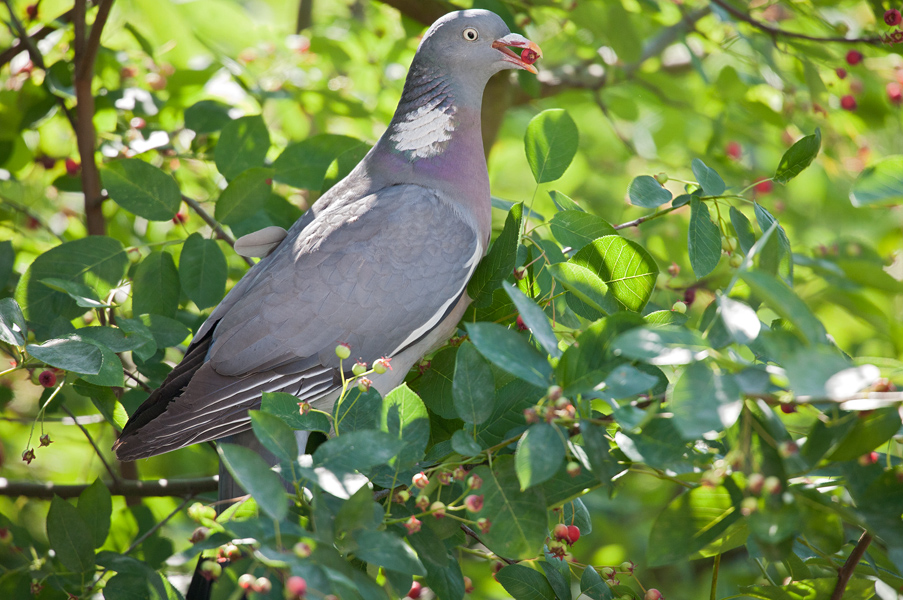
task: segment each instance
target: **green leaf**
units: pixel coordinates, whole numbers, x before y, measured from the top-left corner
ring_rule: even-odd
[[[380,428],[383,399],[374,387],[365,392],[360,392],[355,385],[348,393],[344,400],[333,407],[334,425],[343,432]]]
[[[608,484],[623,468],[617,462],[610,452],[611,448],[603,428],[588,421],[581,421],[580,428],[584,441],[584,447],[591,472],[602,482]]]
[[[745,540],[722,538],[733,523],[740,519],[741,514],[735,507],[729,490],[724,486],[716,487],[697,487],[675,498],[658,516],[653,525],[649,540],[647,557],[650,566],[656,566],[684,562],[691,556],[721,539],[726,542],[719,550],[723,552],[743,544]]]
[[[65,370],[83,374],[95,374],[99,373],[103,364],[103,353],[96,345],[82,341],[77,335],[73,335],[64,339],[51,339],[39,345],[30,344],[25,347],[28,354],[50,366]]]
[[[585,212],[583,208],[578,203],[562,192],[556,190],[552,190],[548,194],[559,211],[574,211]]]
[[[496,323],[481,322],[464,324],[473,343],[483,356],[499,368],[537,386],[545,387],[549,385],[551,370],[548,360],[532,347],[524,337]]]
[[[110,306],[103,303],[98,300],[95,292],[89,286],[77,281],[65,280],[57,278],[45,278],[40,282],[57,291],[65,293],[73,299],[79,307],[95,309],[98,308],[109,308]]]
[[[80,307],[66,294],[55,291],[40,282],[45,279],[52,278],[83,282],[86,275],[90,272],[92,285],[102,298],[122,279],[129,261],[122,245],[118,240],[102,236],[90,236],[85,238],[60,244],[37,257],[19,281],[15,296],[26,318],[33,322],[49,321],[56,316],[69,320],[83,314],[85,309]],[[100,289],[97,284],[104,284],[106,289]]]
[[[268,412],[253,410],[249,410],[253,432],[262,445],[281,461],[289,463],[297,459],[299,452],[297,440],[292,429],[279,417]]]
[[[616,338],[612,345],[615,354],[628,358],[642,361],[655,365],[671,365],[688,364],[703,357],[701,353],[709,347],[706,343],[695,331],[682,328],[670,327],[638,327],[629,330]]]
[[[152,221],[166,221],[172,219],[178,211],[181,204],[181,193],[178,185],[171,175],[165,173],[160,169],[140,159],[131,158],[109,162],[99,170],[103,185],[113,200],[123,208],[136,215]]]
[[[106,539],[110,529],[112,509],[112,499],[109,491],[102,481],[98,478],[79,495],[77,509],[89,531],[95,548],[100,548]]]
[[[457,353],[452,392],[456,412],[465,423],[474,424],[482,423],[492,414],[494,406],[495,386],[494,377],[490,366],[473,344],[466,343],[461,345]]]
[[[767,209],[755,203],[755,212],[758,224],[762,231],[766,233],[775,223],[777,228],[776,234],[771,237],[762,249],[759,261],[760,268],[772,274],[779,274],[788,285],[793,286],[793,261],[789,239],[785,231]]]
[[[670,191],[665,188],[653,177],[647,175],[643,175],[635,178],[628,186],[628,196],[633,205],[648,208],[656,208],[668,202],[672,199],[672,195]]]
[[[580,582],[580,592],[592,600],[613,600],[612,590],[603,580],[595,568],[590,565],[585,569]]]
[[[481,445],[475,441],[469,432],[465,430],[459,430],[454,432],[451,439],[452,449],[456,452],[465,456],[474,456],[480,453],[483,449]]]
[[[380,425],[382,430],[394,435],[404,442],[404,446],[398,454],[402,461],[393,463],[396,470],[408,468],[413,465],[423,457],[423,453],[429,441],[429,418],[427,409],[420,397],[409,388],[407,384],[403,383],[390,392],[383,398]]]
[[[89,383],[94,385],[106,387],[124,387],[124,383],[123,365],[118,355],[112,350],[101,343],[85,337],[85,341],[92,344],[102,352],[102,364],[100,369],[97,374],[84,374],[83,379]]]
[[[344,537],[344,534],[361,529],[376,529],[381,524],[384,511],[373,499],[373,493],[369,486],[364,485],[342,504],[335,516],[335,530],[339,537]]]
[[[755,235],[751,224],[747,217],[740,211],[733,206],[730,207],[730,219],[735,232],[736,232],[740,248],[744,254],[748,254],[756,241]]]
[[[556,597],[553,590],[545,576],[537,571],[526,566],[518,564],[510,564],[499,571],[496,575],[496,579],[515,600],[555,600]]]
[[[121,573],[112,577],[105,584],[103,590],[103,596],[104,600],[150,600],[150,591],[148,586],[146,577],[143,575],[127,574]]]
[[[361,530],[354,533],[354,540],[357,546],[353,552],[359,558],[369,563],[387,568],[398,572],[421,576],[425,576],[427,572],[420,560],[411,548],[400,538],[386,531]]]
[[[458,415],[454,405],[453,394],[453,381],[457,350],[456,346],[450,346],[440,350],[430,360],[429,367],[417,378],[410,381],[410,386],[423,400],[430,411],[445,419],[457,419]]]
[[[615,235],[609,235],[593,241],[577,253],[569,262],[589,269],[597,274],[608,286],[614,297],[629,310],[640,311],[649,300],[658,274],[658,268],[653,258],[638,244]]]
[[[697,362],[688,367],[674,386],[670,398],[675,424],[686,440],[701,439],[711,432],[719,432],[732,426],[739,417],[742,406],[741,390],[731,374],[718,375],[705,362]]]
[[[57,559],[68,569],[76,573],[84,573],[95,568],[94,537],[77,508],[55,495],[51,501],[49,512],[47,516],[47,533],[50,546],[54,551]]]
[[[404,446],[404,442],[392,435],[383,431],[373,430],[360,430],[341,434],[320,445],[313,455],[314,465],[338,472],[349,473],[357,470],[362,471],[378,465],[386,464],[396,456]]]
[[[300,415],[298,398],[285,392],[263,392],[262,397],[261,411],[277,416],[293,429],[314,431],[329,432],[331,427],[328,417],[324,413],[312,411],[305,415]]]
[[[283,520],[288,515],[288,497],[283,487],[281,479],[257,453],[247,448],[233,444],[219,443],[216,449],[227,470],[244,490],[251,494],[261,510],[271,518],[277,520]]]
[[[856,207],[892,205],[900,204],[903,200],[903,156],[895,155],[882,159],[867,167],[859,174],[850,191],[849,196],[851,203]]]
[[[178,307],[180,292],[179,274],[172,256],[166,252],[153,252],[144,259],[137,267],[132,284],[132,311],[135,316],[150,313],[158,314],[169,317],[173,317]]]
[[[227,265],[226,260],[217,242],[211,239],[204,239],[199,233],[193,233],[185,240],[179,260],[179,275],[181,287],[201,311],[217,304],[224,296],[227,276]]]
[[[533,300],[529,298],[519,289],[513,286],[502,286],[516,307],[524,323],[545,351],[554,358],[560,357],[561,351],[558,346],[558,342],[551,325],[543,310]]]
[[[241,172],[235,177],[221,194],[215,205],[214,216],[217,221],[229,225],[236,225],[250,218],[258,211],[262,209],[266,200],[271,192],[271,185],[269,181],[273,175],[273,170],[261,167],[254,167]]]
[[[25,318],[16,300],[12,298],[4,298],[0,300],[0,340],[8,344],[15,346],[24,346],[27,329]]]
[[[228,114],[232,107],[222,103],[211,100],[202,100],[185,109],[184,115],[185,127],[194,131],[199,135],[211,133],[221,130],[227,124],[232,121]]]
[[[600,217],[582,211],[572,210],[567,210],[555,214],[549,223],[551,231],[556,240],[564,247],[570,247],[574,251],[579,250],[594,240],[607,235],[617,235],[616,230],[606,221]]]
[[[901,418],[898,411],[895,407],[887,407],[859,416],[854,427],[831,452],[827,458],[832,461],[839,461],[854,460],[881,446],[897,433],[901,425]]]
[[[218,171],[230,181],[246,170],[255,167],[262,167],[270,146],[269,133],[261,115],[255,115],[236,119],[228,123],[222,128],[222,132],[214,151],[214,160]]]
[[[566,454],[565,443],[567,436],[556,426],[545,423],[539,423],[530,426],[518,443],[515,454],[515,468],[522,491],[550,479],[561,468]]]
[[[785,184],[796,176],[811,164],[818,154],[821,142],[821,136],[820,129],[816,127],[815,134],[804,137],[791,146],[783,155],[773,178],[774,182]]]
[[[760,600],[805,600],[830,598],[837,584],[837,577],[826,577],[797,581],[793,581],[786,585],[776,586],[749,586],[741,587],[744,596]],[[875,597],[875,580],[854,577],[848,581],[843,594],[844,600],[868,600]]]
[[[719,228],[712,220],[707,206],[694,196],[691,201],[691,213],[688,231],[688,249],[691,266],[697,279],[706,276],[717,266],[721,256],[721,232]]]
[[[177,320],[157,314],[147,314],[140,317],[141,322],[146,326],[158,348],[164,348],[179,345],[193,334],[187,327]]]
[[[709,167],[700,159],[694,158],[691,164],[693,172],[705,195],[710,196],[720,196],[725,192],[726,188],[724,181],[717,172]]]
[[[365,145],[359,139],[341,135],[323,134],[310,137],[298,143],[290,144],[273,163],[274,180],[298,188],[319,191],[323,186],[327,171],[332,163],[341,156]]]
[[[757,338],[762,326],[755,311],[751,307],[744,303],[725,296],[718,296],[716,299],[725,328],[735,342],[742,345],[749,344]]]
[[[480,261],[468,285],[467,292],[477,306],[489,306],[492,301],[492,293],[506,278],[512,274],[515,266],[519,233],[524,205],[520,203],[513,206],[507,216],[503,230],[493,243],[485,257]]]
[[[802,337],[812,343],[827,343],[827,335],[824,327],[801,299],[785,284],[764,272],[756,270],[743,271],[740,276],[756,296],[761,299],[780,316],[793,324]]]
[[[567,169],[577,152],[579,137],[577,126],[565,109],[550,109],[542,112],[532,119],[528,125],[525,136],[525,152],[535,180],[539,184],[559,179]]]
[[[551,276],[562,285],[565,289],[591,308],[603,314],[610,314],[618,311],[619,305],[609,293],[609,287],[595,272],[578,264],[566,263],[556,263],[546,267]]]
[[[499,555],[514,559],[532,558],[540,551],[547,534],[546,500],[538,487],[530,488],[525,491],[521,491],[514,465],[514,458],[509,455],[495,457],[491,469],[487,466],[480,466],[471,471],[482,478],[483,485],[480,491],[484,496],[484,507],[475,517],[486,518],[491,522],[489,533],[481,534],[481,538],[489,549]]]
[[[558,600],[572,600],[571,587],[571,580],[570,568],[569,564],[546,553],[547,560],[538,562],[544,573]]]

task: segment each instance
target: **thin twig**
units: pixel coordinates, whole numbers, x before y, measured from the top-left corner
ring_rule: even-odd
[[[14,45],[0,53],[0,67],[4,66],[20,53],[27,50],[29,46],[29,42],[34,43],[42,40],[59,28],[49,24],[42,27],[30,35],[27,40],[17,37]],[[70,10],[59,16],[56,20],[65,23],[70,22],[74,10]]]
[[[205,211],[198,201],[183,194],[181,199],[192,208],[211,228],[214,232],[216,237],[226,242],[232,247],[234,247],[235,241],[230,235],[223,230],[221,226],[210,214]],[[241,256],[249,266],[254,266],[254,262],[250,258]]]
[[[613,226],[613,229],[618,230],[630,227],[635,227],[649,220],[657,218],[673,211],[681,207],[671,207],[624,223]]]
[[[218,491],[218,476],[204,478],[177,480],[127,480],[106,484],[111,494],[118,496],[149,497],[178,497],[193,496]],[[32,498],[49,499],[55,495],[64,498],[78,497],[88,486],[87,484],[69,485],[62,485],[49,482],[33,482],[9,481],[0,477],[0,496],[16,497],[21,496]]]
[[[65,404],[61,404],[61,409],[71,417],[84,434],[100,459],[107,471],[113,479],[115,483],[120,483],[120,477],[118,475],[107,461],[93,439],[93,438],[84,426],[77,420],[75,416]]]
[[[186,496],[177,508],[176,508],[168,515],[157,523],[141,536],[135,540],[123,554],[128,554],[134,550],[144,541],[163,526],[167,522],[180,512],[190,501],[194,499],[195,495],[191,494]]]
[[[80,78],[93,76],[93,67],[100,44],[100,38],[112,6],[114,0],[100,0],[99,7],[93,24],[84,48],[84,53],[78,66],[76,76]]]
[[[460,527],[467,535],[471,537],[479,543],[485,545],[483,541],[479,537],[469,526],[462,524]],[[499,559],[509,564],[514,564],[518,561],[516,561],[502,556],[494,555]]]
[[[34,65],[45,70],[45,65],[41,54],[38,50],[34,40],[28,35],[23,25],[15,13],[10,0],[3,0],[8,10],[14,32],[25,46],[29,54],[31,60]]]
[[[731,5],[724,0],[712,0],[712,3],[720,7],[738,19],[775,37],[777,36],[816,42],[828,42],[881,45],[881,38],[877,37],[857,38],[833,37],[825,37],[811,36],[799,33],[788,31],[773,27],[754,19],[747,14]]]
[[[0,203],[8,206],[14,210],[34,220],[40,227],[56,237],[61,242],[65,242],[64,238],[52,230],[49,225],[23,205],[4,197],[0,196]]]
[[[864,531],[853,550],[843,565],[838,571],[838,580],[835,588],[831,596],[830,600],[841,600],[844,594],[845,588],[857,565],[862,558],[874,537],[866,531]]]
[[[123,370],[124,375],[131,379],[139,385],[144,391],[149,392],[153,391],[146,383],[142,381],[136,376],[124,368]]]

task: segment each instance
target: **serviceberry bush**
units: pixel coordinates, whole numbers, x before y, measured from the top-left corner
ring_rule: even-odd
[[[220,0],[143,3],[76,0],[75,5],[10,1],[0,11],[0,224],[0,598],[180,599],[194,569],[218,597],[351,599],[499,597],[559,599],[664,598],[894,599],[903,584],[903,521],[901,251],[903,58],[899,6],[848,1],[779,3],[586,1],[557,3],[481,2],[543,47],[539,78],[506,75],[489,83],[484,104],[484,134],[493,192],[494,241],[466,290],[473,301],[455,335],[408,374],[404,384],[381,398],[369,377],[393,368],[389,357],[364,364],[349,344],[335,348],[345,371],[341,399],[327,412],[287,394],[265,394],[251,419],[258,441],[280,461],[274,470],[249,449],[225,443],[192,447],[136,463],[117,463],[109,448],[130,413],[163,381],[204,319],[249,266],[231,247],[237,238],[270,226],[288,227],[362,158],[389,120],[422,29],[444,11],[472,3],[404,2],[270,2],[248,5]],[[220,460],[249,494],[232,506],[217,505],[215,473]],[[308,454],[298,456],[294,430],[316,431]]]

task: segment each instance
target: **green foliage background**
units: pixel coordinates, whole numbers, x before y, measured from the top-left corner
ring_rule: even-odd
[[[80,1],[42,0],[33,16],[26,2],[4,2],[0,48],[11,48],[23,28],[37,40],[32,52],[1,51],[0,75],[0,346],[12,362],[0,375],[0,598],[63,598],[99,589],[106,598],[178,598],[197,554],[241,538],[245,556],[226,569],[214,597],[231,597],[239,574],[270,575],[281,598],[280,574],[302,575],[316,594],[369,599],[404,596],[414,575],[444,598],[461,598],[467,574],[479,598],[643,597],[642,588],[658,588],[669,598],[838,598],[838,569],[848,598],[896,598],[903,581],[903,480],[901,424],[901,221],[903,194],[903,119],[894,95],[903,83],[903,60],[882,15],[891,5],[849,0],[743,4],[720,1],[587,0],[578,2],[481,2],[543,48],[540,75],[502,73],[487,89],[484,122],[497,237],[468,290],[475,299],[456,340],[385,399],[351,390],[335,414],[298,415],[291,398],[268,397],[254,418],[255,432],[294,478],[315,490],[289,508],[277,478],[242,448],[195,446],[132,464],[117,464],[109,448],[126,419],[180,358],[191,335],[249,265],[230,248],[230,240],[271,225],[287,227],[366,153],[392,117],[419,34],[434,17],[469,2],[315,2],[311,20],[296,32],[307,1],[121,0],[112,5],[88,79],[76,53]],[[477,547],[453,519],[422,515],[423,531],[406,536],[400,522],[421,510],[361,488],[361,472],[386,489],[427,469],[430,499],[449,502],[468,493],[464,480],[439,489],[438,475],[462,464],[483,478],[484,507],[477,515],[459,511],[486,545]],[[227,520],[185,515],[193,496],[109,495],[127,479],[186,480],[206,503],[219,456],[255,496]],[[293,427],[329,431],[332,419],[341,433],[301,462],[285,450]],[[583,536],[570,550],[571,567],[542,550],[551,525],[578,523]],[[27,484],[88,484],[72,503]],[[77,114],[92,100],[96,142],[80,148],[89,130]],[[85,199],[93,171],[96,162],[105,200]],[[317,542],[311,558],[296,557],[291,545],[309,537]],[[190,544],[197,522],[210,529],[207,542]],[[327,482],[322,469],[347,478],[343,490]],[[38,376],[56,367],[57,384],[41,387]],[[492,578],[495,555],[514,562]],[[484,535],[473,521],[482,515],[493,523]],[[608,586],[604,566],[618,570],[617,584]],[[109,2],[87,9],[89,25]],[[864,53],[864,61],[848,65],[849,50]],[[553,384],[573,403],[556,404]],[[855,99],[854,111],[841,108],[844,95]]]

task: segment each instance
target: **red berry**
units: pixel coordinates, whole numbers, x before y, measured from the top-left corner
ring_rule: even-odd
[[[844,95],[841,99],[841,106],[844,110],[853,111],[857,109],[857,103],[855,99],[852,95]]]
[[[889,101],[893,104],[899,105],[903,104],[903,85],[896,82],[890,82],[885,86]]]
[[[572,545],[578,541],[580,537],[580,532],[579,528],[575,525],[571,525],[567,527],[568,541],[569,544]]]
[[[839,67],[835,69],[835,72],[838,78],[842,80],[846,78],[847,76],[847,70],[841,67]]]
[[[71,158],[67,158],[65,162],[66,169],[68,176],[74,177],[78,175],[80,168],[80,164]]]
[[[299,599],[304,596],[307,590],[307,585],[305,580],[299,576],[293,576],[286,579],[285,590],[286,597],[292,600]]]
[[[35,20],[38,16],[38,8],[37,4],[31,4],[26,7],[26,14],[29,20]],[[885,15],[885,20],[887,20],[887,15]],[[899,13],[897,13],[897,14],[899,18]]]
[[[651,588],[645,592],[644,600],[663,600],[663,596],[659,589]]]
[[[420,582],[414,581],[406,597],[414,600],[418,599],[421,595],[422,590],[422,586]]]
[[[796,405],[791,403],[784,403],[780,405],[781,411],[785,414],[791,414],[797,411]]]
[[[696,289],[692,287],[685,289],[684,298],[684,303],[688,306],[692,305],[695,299],[696,295]]]
[[[188,215],[182,212],[177,212],[175,216],[174,216],[172,220],[174,224],[178,225],[186,223],[188,219]]]
[[[736,141],[732,141],[727,144],[726,149],[726,154],[729,158],[733,160],[737,160],[741,157],[742,153],[742,148],[740,144]]]
[[[528,331],[529,329],[523,320],[523,318],[519,315],[518,314],[516,321],[516,326],[519,331]]]
[[[537,60],[538,56],[536,52],[530,49],[526,48],[521,52],[521,60],[527,64],[533,64]]]
[[[553,529],[552,533],[554,538],[559,541],[564,541],[568,540],[568,526],[561,524],[557,524]]]
[[[754,188],[755,191],[760,194],[767,194],[773,191],[773,182],[770,180],[762,180],[756,184]]]
[[[46,388],[53,387],[56,383],[57,379],[55,373],[49,370],[44,370],[39,376],[38,380],[41,385]]]
[[[886,11],[884,15],[884,19],[885,23],[889,26],[894,26],[898,25],[903,22],[903,18],[900,11],[896,9],[891,9]]]
[[[146,127],[146,122],[143,118],[139,117],[135,117],[130,120],[130,126],[135,129],[142,129]]]
[[[849,65],[853,66],[859,64],[863,59],[863,54],[856,50],[850,50],[846,55],[846,61]]]
[[[877,463],[879,459],[878,453],[873,451],[868,454],[863,455],[857,460],[861,466],[868,466]]]
[[[475,513],[480,511],[483,507],[484,501],[483,495],[468,495],[465,499],[465,504],[467,511]]]

